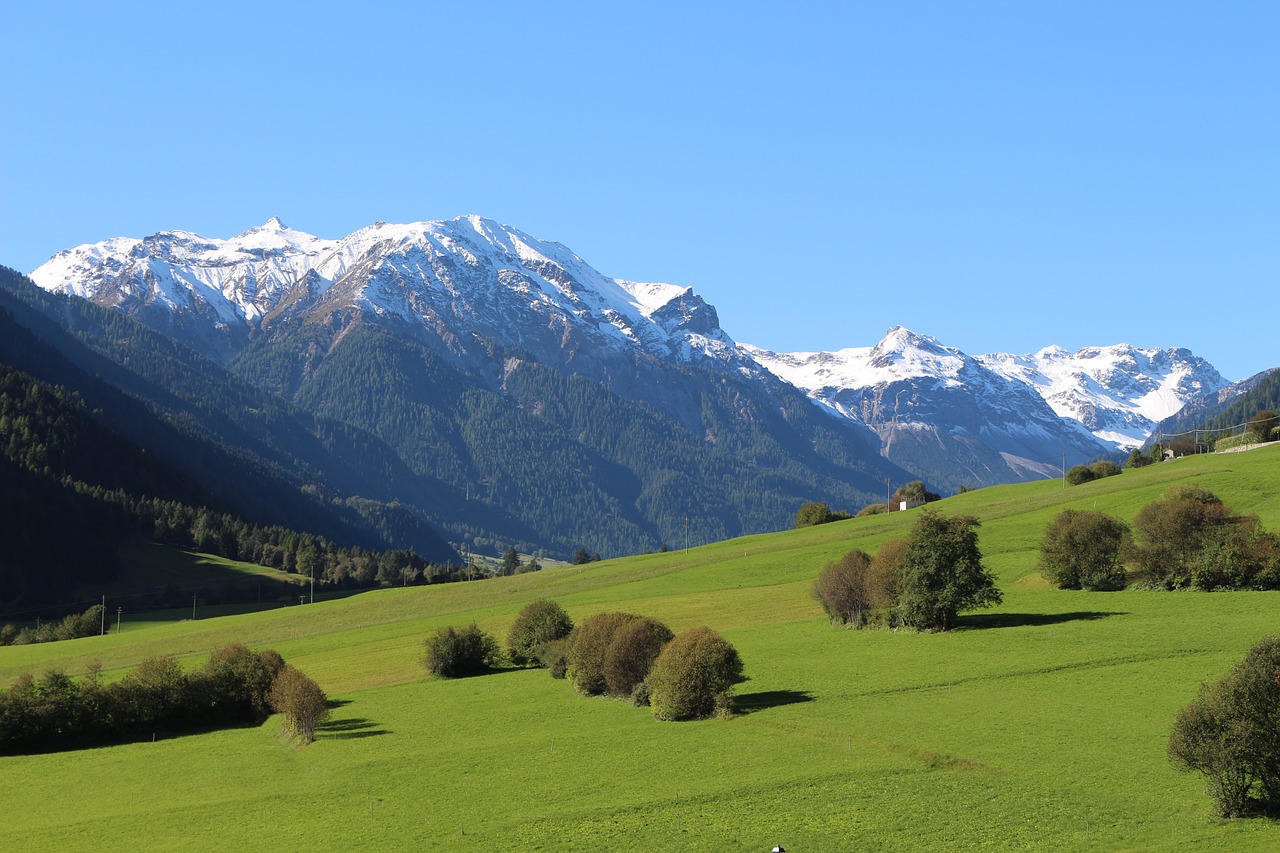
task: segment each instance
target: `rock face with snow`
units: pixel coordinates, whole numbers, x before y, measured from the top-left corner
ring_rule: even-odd
[[[979,360],[929,337],[896,326],[875,346],[814,353],[775,353],[744,345],[743,349],[763,366],[806,391],[816,401],[840,415],[866,424],[879,435],[884,455],[950,491],[961,485],[976,486],[1059,475],[1065,452],[1067,465],[1082,463],[1102,453],[1106,448],[1076,422],[1060,418],[1030,386],[995,373]]]
[[[398,225],[378,223],[339,240],[325,240],[285,227],[278,218],[224,241],[181,231],[162,232],[144,239],[117,238],[64,251],[30,274],[46,290],[74,294],[138,317],[150,325],[193,342],[207,353],[226,360],[251,336],[289,319],[350,309],[406,323],[440,340],[453,355],[464,358],[493,343],[517,346],[541,361],[563,364],[577,360],[590,372],[590,357],[609,352],[641,354],[686,363],[713,363],[748,370],[755,368],[720,328],[715,310],[688,288],[667,284],[631,282],[605,277],[561,244],[542,241],[488,219],[473,217]]]
[[[1084,348],[1072,353],[1052,346],[1031,355],[992,354],[977,357],[979,361],[994,372],[1034,388],[1057,414],[1080,422],[1100,440],[1113,449],[1125,450],[1141,446],[1159,422],[1180,411],[1188,402],[1227,386],[1227,382],[1212,365],[1183,348],[1143,349],[1122,343],[1114,346]]]

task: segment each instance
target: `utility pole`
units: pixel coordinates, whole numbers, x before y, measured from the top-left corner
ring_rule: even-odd
[[[687,556],[689,549],[689,528],[688,515],[686,512],[685,519],[685,555]]]
[[[116,633],[119,634],[121,629],[122,606],[118,606],[117,611],[117,629]]]
[[[102,608],[100,616],[100,635],[105,637],[105,593],[102,597]]]
[[[312,565],[310,572],[310,599],[309,603],[314,603],[314,565]]]
[[[196,610],[197,594],[193,593],[192,618],[194,622],[196,618]]]

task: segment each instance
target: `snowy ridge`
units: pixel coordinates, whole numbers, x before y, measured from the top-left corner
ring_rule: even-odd
[[[1033,387],[1060,416],[1079,421],[1102,441],[1119,450],[1141,446],[1158,422],[1180,411],[1188,401],[1226,386],[1226,380],[1207,362],[1183,348],[1145,349],[1123,344],[1100,347],[1087,347],[1072,353],[1052,345],[1032,355],[993,354],[978,356],[978,360],[998,374]]]
[[[742,369],[755,365],[739,353],[734,342],[720,329],[715,310],[688,288],[669,284],[628,282],[603,276],[562,244],[544,241],[477,215],[448,220],[400,224],[376,223],[339,240],[325,240],[284,226],[277,218],[224,241],[187,232],[165,231],[144,239],[116,238],[63,251],[30,275],[44,289],[73,294],[141,316],[207,317],[219,327],[251,332],[301,312],[348,307],[433,328],[444,324],[470,329],[474,336],[534,349],[541,354],[564,344],[570,327],[586,337],[590,348],[638,348],[654,356],[689,361],[707,359]]]
[[[767,370],[802,389],[822,407],[868,426],[880,436],[882,454],[910,469],[929,473],[939,485],[986,484],[1044,476],[1059,471],[1064,452],[1073,463],[1090,460],[1107,449],[1078,422],[1059,417],[1029,385],[1002,376],[960,350],[899,326],[890,329],[877,345],[829,352],[777,353],[746,345],[739,347]]]

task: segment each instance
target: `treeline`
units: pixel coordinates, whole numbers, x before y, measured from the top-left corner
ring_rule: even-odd
[[[298,707],[307,709],[308,720],[325,712],[316,706],[315,692],[298,683],[297,674],[273,649],[256,653],[239,643],[215,650],[203,667],[187,674],[172,656],[145,659],[133,671],[117,682],[104,683],[96,662],[78,682],[59,670],[48,671],[36,679],[29,673],[21,674],[0,697],[0,754],[28,754],[72,749],[224,727],[262,723],[274,709],[286,714],[286,732],[295,727],[299,734],[314,736],[314,725],[296,727]],[[283,684],[280,678],[287,673],[294,673]]]
[[[20,628],[12,624],[7,623],[0,627],[0,646],[15,645],[23,645],[81,638],[101,634],[104,629],[105,608],[99,603],[80,613],[67,614],[63,619]]]
[[[204,494],[95,421],[75,396],[0,363],[0,547],[0,603],[33,607],[69,600],[79,584],[109,582],[119,574],[118,549],[128,538],[135,537],[313,577],[318,584],[345,587],[430,582],[465,577],[456,567],[434,564],[411,550],[340,546],[327,538],[274,525],[253,524],[236,514],[190,503]],[[166,497],[144,496],[147,488],[156,488]],[[396,525],[397,515],[388,512],[383,523]]]

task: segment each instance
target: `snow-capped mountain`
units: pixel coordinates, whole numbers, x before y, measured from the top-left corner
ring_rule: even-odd
[[[1054,345],[1029,356],[997,353],[976,357],[983,365],[1003,376],[1035,388],[1058,415],[1076,420],[1111,448],[1124,450],[1141,446],[1158,423],[1181,410],[1189,401],[1222,388],[1228,384],[1212,365],[1183,348],[1144,349],[1124,344],[1101,347],[1087,347],[1072,353]]]
[[[985,485],[1060,474],[1064,452],[1067,464],[1077,464],[1097,456],[1106,449],[1076,422],[1060,418],[1030,386],[999,375],[974,358],[931,337],[894,326],[876,346],[848,348],[834,352],[775,353],[747,345],[740,347],[773,373],[805,390],[814,400],[838,414],[867,424],[880,436],[883,455],[945,487]]]
[[[541,240],[477,215],[448,220],[395,225],[379,222],[339,240],[324,240],[284,226],[278,218],[224,241],[181,231],[165,231],[144,239],[116,238],[63,251],[30,275],[46,290],[74,294],[136,316],[152,326],[192,339],[192,323],[204,326],[196,336],[207,353],[226,358],[244,338],[286,318],[353,309],[407,322],[440,336],[457,356],[467,353],[479,341],[517,345],[538,357],[558,362],[603,350],[637,350],[652,356],[686,363],[711,361],[748,370],[754,366],[720,328],[715,310],[685,286],[624,281],[603,276],[563,245]]]
[[[716,310],[687,287],[605,277],[567,248],[477,216],[445,221],[371,225],[339,240],[322,240],[272,221],[224,241],[175,230],[139,240],[119,238],[63,251],[30,275],[41,288],[119,310],[223,363],[235,378],[326,418],[366,431],[396,453],[421,481],[395,496],[405,505],[421,509],[453,542],[512,543],[569,555],[578,545],[606,553],[632,553],[683,537],[687,515],[696,542],[786,527],[800,504],[819,499],[850,511],[877,500],[885,479],[901,483],[914,477],[882,456],[875,435],[861,422],[828,416],[797,389],[758,365],[720,328]],[[453,490],[457,500],[439,498],[440,487]]]
[[[478,216],[442,221],[372,225],[338,240],[326,240],[286,227],[278,218],[224,241],[175,230],[140,239],[118,238],[63,251],[30,275],[45,290],[75,295],[126,312],[293,400],[321,396],[306,388],[351,331],[372,323],[434,352],[490,389],[508,394],[510,377],[520,364],[535,364],[602,383],[613,394],[658,409],[707,442],[733,443],[756,459],[765,445],[744,443],[733,431],[766,429],[787,430],[810,418],[797,387],[831,416],[802,428],[813,435],[834,428],[845,442],[864,443],[936,486],[982,485],[1057,474],[1062,466],[1141,443],[1154,424],[1192,397],[1226,383],[1212,366],[1182,349],[1145,350],[1123,345],[1068,352],[1052,347],[1031,355],[996,354],[974,357],[898,326],[876,345],[832,352],[776,353],[738,344],[720,327],[716,310],[686,286],[621,280],[601,274],[566,247]],[[710,417],[705,404],[710,388],[723,395],[724,416]]]

